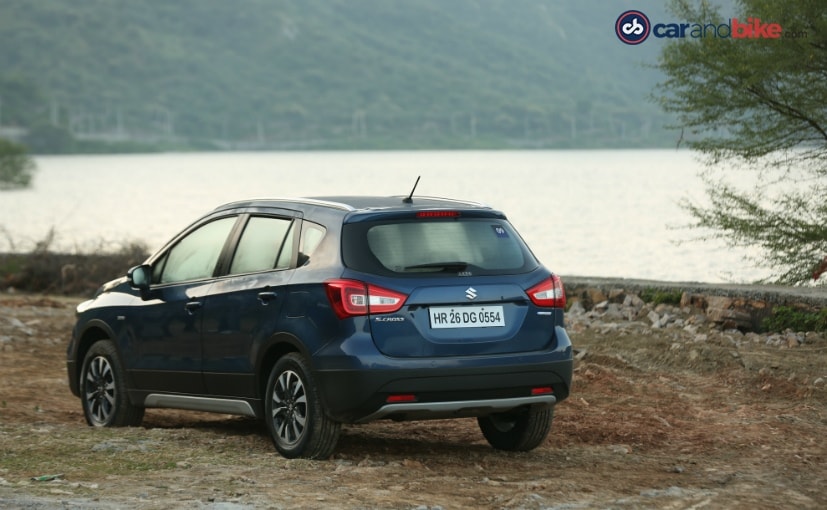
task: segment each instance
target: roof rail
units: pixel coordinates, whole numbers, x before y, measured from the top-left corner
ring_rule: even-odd
[[[289,202],[310,205],[315,205],[331,207],[346,211],[355,211],[356,209],[349,205],[343,203],[331,201],[308,198],[294,197],[260,197],[256,198],[252,198],[230,202],[222,205],[217,208],[218,209],[240,204],[261,201]]]

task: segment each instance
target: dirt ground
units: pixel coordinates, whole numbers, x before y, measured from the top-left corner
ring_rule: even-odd
[[[557,406],[552,432],[544,445],[529,453],[502,453],[489,448],[473,420],[396,423],[382,422],[345,428],[336,453],[327,461],[285,460],[275,452],[263,424],[243,417],[148,409],[142,428],[92,429],[84,423],[80,403],[67,389],[64,355],[77,299],[2,295],[0,299],[0,507],[7,508],[369,508],[530,508],[571,509],[612,508],[827,508],[827,339],[822,335],[806,334],[803,343],[771,341],[767,336],[713,331],[688,333],[679,329],[653,329],[642,324],[573,322],[569,329],[578,354],[572,397]]]

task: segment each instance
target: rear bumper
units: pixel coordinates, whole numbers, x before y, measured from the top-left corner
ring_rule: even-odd
[[[437,402],[390,404],[384,405],[375,412],[356,421],[362,423],[395,416],[401,416],[407,419],[419,419],[452,418],[474,416],[479,416],[508,411],[519,407],[532,406],[550,407],[556,403],[556,398],[552,395],[502,399]]]
[[[434,358],[388,358],[363,342],[358,353],[351,351],[351,355],[327,356],[324,350],[314,356],[314,378],[329,414],[333,419],[347,423],[359,423],[385,418],[402,420],[482,416],[526,406],[552,406],[568,397],[571,385],[573,365],[571,344],[563,328],[558,328],[556,347],[551,350],[490,356]],[[387,402],[389,395],[403,395],[413,400],[404,402]],[[533,388],[552,388],[552,393],[536,395],[532,393]]]

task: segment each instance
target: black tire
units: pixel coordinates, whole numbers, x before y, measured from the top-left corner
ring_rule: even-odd
[[[265,420],[273,442],[280,454],[287,458],[327,459],[334,452],[342,425],[328,417],[324,410],[315,384],[305,359],[299,353],[289,353],[278,360],[272,370],[268,380],[265,397]]]
[[[85,356],[82,367],[80,383],[81,397],[85,418],[89,425],[99,427],[139,426],[144,416],[144,408],[133,406],[128,398],[124,369],[114,345],[110,340],[101,340],[93,344]]]
[[[491,446],[496,449],[510,451],[529,451],[542,444],[550,430],[553,417],[553,407],[539,408],[532,407],[511,412],[491,415],[478,418],[478,424],[484,436]]]

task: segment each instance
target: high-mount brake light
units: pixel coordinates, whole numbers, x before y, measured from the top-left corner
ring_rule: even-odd
[[[399,310],[407,299],[407,295],[356,280],[339,279],[325,281],[325,289],[329,300],[334,311],[338,318],[343,319],[349,317],[371,314],[391,313]]]
[[[416,218],[455,218],[461,215],[460,211],[446,210],[429,210],[425,211],[418,211],[416,214]]]
[[[527,294],[534,304],[541,307],[565,308],[566,302],[565,292],[562,281],[558,275],[553,274],[550,278],[544,280],[527,291]]]

